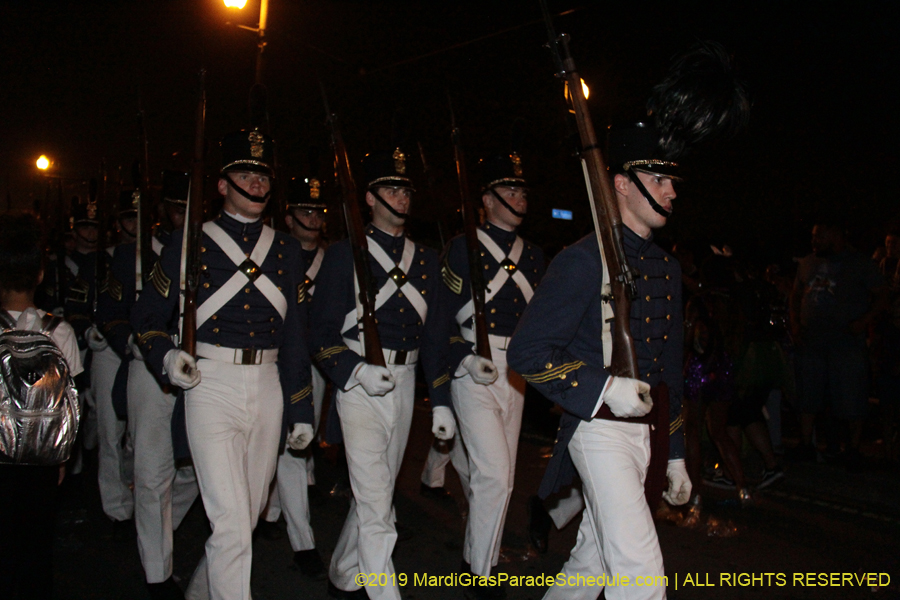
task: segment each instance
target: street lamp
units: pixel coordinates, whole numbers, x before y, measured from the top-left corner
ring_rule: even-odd
[[[260,5],[260,14],[258,27],[250,27],[243,25],[238,25],[238,27],[257,33],[257,51],[255,77],[255,83],[262,84],[262,69],[263,53],[267,43],[265,33],[267,21],[268,7],[268,0],[261,0]],[[246,0],[224,0],[225,6],[229,8],[243,9],[246,5]]]
[[[51,163],[50,159],[45,155],[41,155],[36,161],[36,165],[38,169],[42,171],[46,171],[50,167]]]

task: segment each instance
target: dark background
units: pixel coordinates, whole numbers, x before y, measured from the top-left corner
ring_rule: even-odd
[[[684,165],[690,179],[679,186],[674,213],[663,239],[732,245],[740,255],[768,261],[807,253],[810,223],[816,213],[840,211],[858,248],[870,253],[900,214],[896,197],[897,143],[898,10],[895,3],[654,2],[624,3],[550,0],[551,11],[558,31],[572,34],[572,54],[591,91],[589,102],[598,131],[609,122],[637,117],[652,85],[662,78],[672,56],[698,40],[715,39],[728,47],[751,91],[754,104],[749,128],[737,137],[695,149]],[[407,146],[419,190],[415,203],[417,236],[436,239],[436,222],[451,230],[458,195],[449,136],[448,90],[453,97],[472,172],[477,156],[506,145],[513,120],[524,119],[527,134],[522,152],[525,172],[533,188],[524,234],[553,252],[588,231],[590,220],[581,172],[564,141],[563,107],[537,2],[382,2],[271,0],[264,78],[268,88],[271,130],[279,145],[280,179],[303,174],[309,145],[323,148],[322,171],[331,169],[319,80],[326,86],[354,165],[367,152],[390,145],[392,119],[399,108],[408,123]],[[219,159],[215,142],[226,132],[248,125],[247,96],[254,77],[255,35],[233,24],[256,25],[259,3],[251,0],[243,11],[227,10],[219,0],[167,0],[95,3],[33,0],[0,5],[2,143],[0,147],[0,200],[25,208],[47,193],[33,161],[42,153],[54,158],[56,174],[83,179],[95,176],[104,157],[112,180],[130,184],[130,165],[139,152],[136,114],[140,103],[146,112],[152,183],[158,185],[162,168],[188,168],[193,138],[198,69],[207,67],[209,173],[214,173]],[[430,189],[420,171],[416,142],[421,143],[434,174]],[[573,222],[551,220],[551,207],[574,210]],[[88,187],[71,181],[65,193],[85,195]]]

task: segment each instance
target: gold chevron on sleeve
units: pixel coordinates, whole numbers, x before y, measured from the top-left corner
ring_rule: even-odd
[[[165,274],[161,265],[161,261],[158,260],[155,264],[150,274],[149,278],[158,293],[165,298],[169,297],[171,283],[171,279]]]
[[[443,281],[448,288],[457,295],[462,294],[463,283],[463,279],[452,270],[446,257],[444,258],[441,270]]]
[[[444,384],[449,382],[449,374],[445,373],[440,377],[435,380],[432,385],[433,388],[436,388]]]
[[[160,331],[148,331],[143,333],[138,336],[138,341],[140,345],[144,345],[151,339],[156,337],[160,337],[171,338],[166,332]]]
[[[673,435],[683,424],[683,420],[680,414],[675,420],[670,423],[670,435]]]
[[[530,383],[545,383],[554,379],[565,379],[565,375],[570,372],[575,371],[586,364],[582,361],[574,361],[576,362],[567,363],[540,373],[529,375],[522,375],[525,380]]]
[[[290,398],[290,403],[294,404],[302,400],[307,397],[312,393],[312,389],[311,385],[308,385],[302,389],[294,394]]]
[[[321,362],[335,355],[348,349],[347,345],[340,345],[327,348],[322,350],[313,357],[317,362]]]
[[[117,302],[121,302],[123,298],[123,285],[120,281],[116,279],[112,272],[108,272],[104,286],[110,297]]]
[[[449,339],[451,344],[456,343],[461,343],[465,344],[467,343],[465,339],[463,337],[459,336],[453,336]]]

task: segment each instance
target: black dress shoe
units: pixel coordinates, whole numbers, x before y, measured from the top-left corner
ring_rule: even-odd
[[[538,553],[542,554],[547,553],[549,533],[553,523],[551,518],[545,508],[541,499],[537,496],[531,496],[528,503],[529,521],[529,539]]]
[[[438,501],[443,501],[452,500],[452,496],[448,490],[444,487],[431,487],[422,482],[420,485],[420,495]]]
[[[351,600],[368,600],[368,596],[364,587],[354,591],[345,591],[338,588],[329,580],[328,583],[328,596],[332,598]]]
[[[281,539],[284,537],[284,533],[278,523],[279,522],[271,522],[263,520],[259,520],[253,535],[266,540],[272,541]]]
[[[324,580],[326,576],[325,566],[317,549],[314,548],[309,550],[298,551],[294,553],[294,562],[297,566],[302,574],[313,580],[318,581]]]
[[[152,600],[185,600],[184,593],[175,581],[171,577],[160,583],[147,584],[147,589]]]

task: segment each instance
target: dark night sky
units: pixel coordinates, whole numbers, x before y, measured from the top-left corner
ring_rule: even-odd
[[[663,76],[670,58],[699,38],[721,41],[733,54],[755,100],[750,127],[736,138],[696,149],[686,166],[691,179],[679,187],[676,213],[665,233],[671,238],[732,244],[742,253],[767,257],[806,253],[810,218],[818,211],[844,210],[855,241],[868,252],[900,213],[893,185],[897,175],[898,33],[896,4],[889,2],[794,4],[767,2],[674,2],[610,3],[550,0],[551,12],[577,11],[556,19],[556,28],[572,34],[572,54],[593,92],[589,101],[596,126],[637,115],[652,85]],[[522,158],[534,188],[526,234],[554,249],[586,231],[589,218],[580,170],[563,145],[562,107],[550,57],[542,47],[546,37],[537,2],[365,2],[309,0],[271,0],[265,78],[269,90],[271,129],[279,144],[283,175],[300,175],[309,144],[328,148],[318,80],[325,82],[353,161],[389,143],[392,115],[400,107],[409,122],[409,151],[421,140],[435,174],[433,190],[419,183],[417,214],[426,224],[447,216],[457,195],[450,143],[446,90],[453,96],[469,159],[504,144],[514,118],[525,118],[527,135]],[[129,166],[138,153],[136,114],[139,98],[146,110],[152,175],[167,167],[187,167],[192,140],[197,71],[202,64],[208,69],[208,134],[211,141],[247,124],[247,94],[253,81],[255,36],[225,21],[255,25],[259,2],[250,1],[242,13],[231,13],[217,0],[167,0],[98,3],[31,0],[0,5],[0,52],[3,56],[2,129],[0,192],[24,208],[45,191],[35,176],[34,159],[43,152],[57,159],[59,172],[76,177],[94,176],[103,157],[109,166]],[[548,219],[551,206],[575,210],[574,224]],[[213,144],[208,160],[211,173],[219,158]]]

